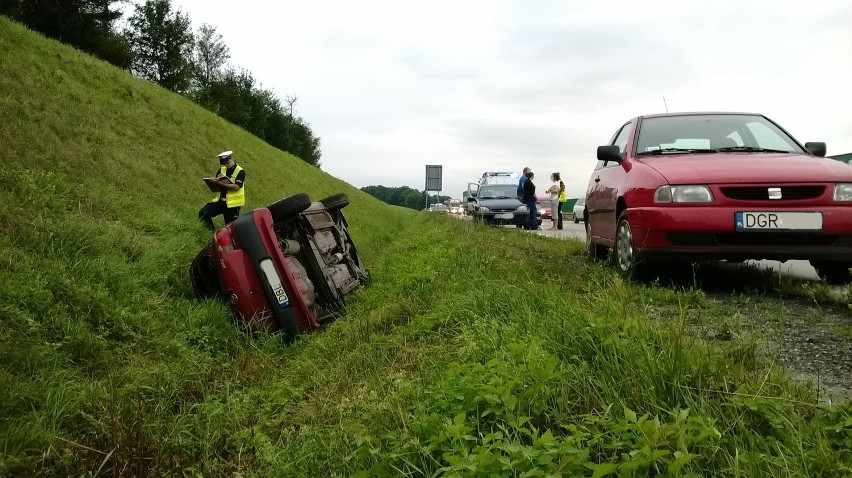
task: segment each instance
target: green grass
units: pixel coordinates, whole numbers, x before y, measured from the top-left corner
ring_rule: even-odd
[[[695,286],[639,286],[623,282],[610,267],[583,259],[582,245],[390,207],[230,125],[185,100],[0,18],[0,141],[5,156],[0,173],[0,447],[0,475],[400,476],[848,476],[852,471],[852,407],[817,405],[813,392],[758,355],[755,338],[743,333],[737,311],[719,306]],[[248,207],[262,206],[288,194],[307,191],[315,200],[337,192],[348,192],[351,204],[345,211],[357,244],[375,282],[350,298],[347,316],[323,331],[286,346],[276,337],[249,338],[234,327],[224,304],[192,298],[186,267],[209,237],[195,217],[209,193],[199,179],[213,170],[215,153],[232,148],[247,171]],[[728,335],[722,348],[699,339],[694,329],[710,323]],[[766,279],[753,291],[769,303],[779,288],[796,288]],[[809,300],[825,300],[818,290]]]

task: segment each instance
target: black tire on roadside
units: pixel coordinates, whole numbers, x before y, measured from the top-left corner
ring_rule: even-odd
[[[302,212],[310,206],[311,202],[309,196],[305,193],[298,193],[284,198],[277,201],[268,207],[273,220],[275,222],[285,221]]]
[[[813,260],[809,262],[816,270],[819,276],[828,283],[834,285],[842,285],[852,282],[852,272],[850,269],[852,262],[838,261],[827,261]]]
[[[349,203],[348,196],[344,193],[340,193],[328,197],[321,200],[320,201],[325,207],[328,211],[339,209],[346,207]]]
[[[601,261],[606,259],[608,254],[608,248],[604,246],[599,245],[595,243],[591,240],[591,233],[589,225],[587,221],[585,224],[587,253],[592,260]]]

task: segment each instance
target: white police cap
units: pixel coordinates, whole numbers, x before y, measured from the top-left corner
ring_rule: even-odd
[[[221,161],[225,161],[229,160],[232,156],[233,155],[233,151],[224,151],[218,155],[218,157]]]

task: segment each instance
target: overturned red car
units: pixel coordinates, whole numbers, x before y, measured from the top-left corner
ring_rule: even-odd
[[[215,232],[213,239],[193,260],[189,273],[193,289],[198,298],[219,298],[228,302],[237,321],[250,332],[278,332],[290,341],[299,333],[313,331],[345,313],[345,296],[369,281],[369,272],[362,263],[348,229],[348,224],[341,210],[350,203],[346,194],[334,195],[314,203],[307,194],[302,193],[286,197],[267,207],[253,210]]]

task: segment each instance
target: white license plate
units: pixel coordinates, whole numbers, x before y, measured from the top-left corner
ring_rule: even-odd
[[[498,214],[495,216],[497,220],[498,219],[510,220],[514,218],[514,214],[512,213],[504,213],[502,214]]]
[[[760,211],[751,211],[747,212],[736,212],[735,217],[736,231],[755,230],[821,230],[823,225],[823,218],[821,212],[782,212]]]
[[[269,259],[265,259],[260,262],[260,267],[265,276],[266,279],[269,284],[279,306],[279,308],[283,309],[289,306],[290,302],[285,290],[284,289],[278,274],[274,267],[273,262]]]

